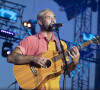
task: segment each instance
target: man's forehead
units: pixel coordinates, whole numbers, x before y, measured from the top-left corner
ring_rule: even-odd
[[[52,11],[48,11],[44,13],[44,16],[48,16],[47,15],[49,16],[51,15],[55,16],[53,12]]]

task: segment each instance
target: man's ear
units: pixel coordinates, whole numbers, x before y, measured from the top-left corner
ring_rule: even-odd
[[[41,25],[43,25],[41,18],[40,20],[39,18],[38,23]]]

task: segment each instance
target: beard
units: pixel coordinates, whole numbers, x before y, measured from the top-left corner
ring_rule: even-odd
[[[49,32],[53,31],[55,28],[56,27],[52,27],[49,25],[43,25],[41,26],[42,30]]]

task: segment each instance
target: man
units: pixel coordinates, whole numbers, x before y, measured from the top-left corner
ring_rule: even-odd
[[[21,41],[19,44],[12,52],[8,57],[8,62],[16,64],[28,64],[32,63],[37,64],[43,67],[44,67],[48,59],[41,56],[40,55],[44,52],[48,50],[58,51],[57,50],[57,49],[55,41],[57,40],[54,35],[52,31],[55,28],[50,28],[50,24],[52,23],[56,23],[56,18],[53,12],[51,12],[53,11],[49,9],[45,9],[43,10],[42,10],[38,13],[37,18],[39,24],[41,29],[40,33],[36,34],[37,35],[30,36]],[[77,65],[79,61],[79,57],[80,55],[78,49],[75,47],[73,47],[73,51],[72,52],[68,52],[72,60],[72,62],[68,64],[68,68],[70,72],[75,69],[75,68]],[[60,76],[53,78],[47,81],[47,82],[42,89],[45,90],[59,90],[59,82]],[[67,50],[67,45],[62,41],[61,42],[63,46],[65,50],[66,48]],[[68,62],[68,57],[66,57],[67,59]]]

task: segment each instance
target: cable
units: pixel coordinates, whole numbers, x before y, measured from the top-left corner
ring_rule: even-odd
[[[16,81],[12,83],[7,87],[7,90],[9,89],[9,87],[18,82]]]

